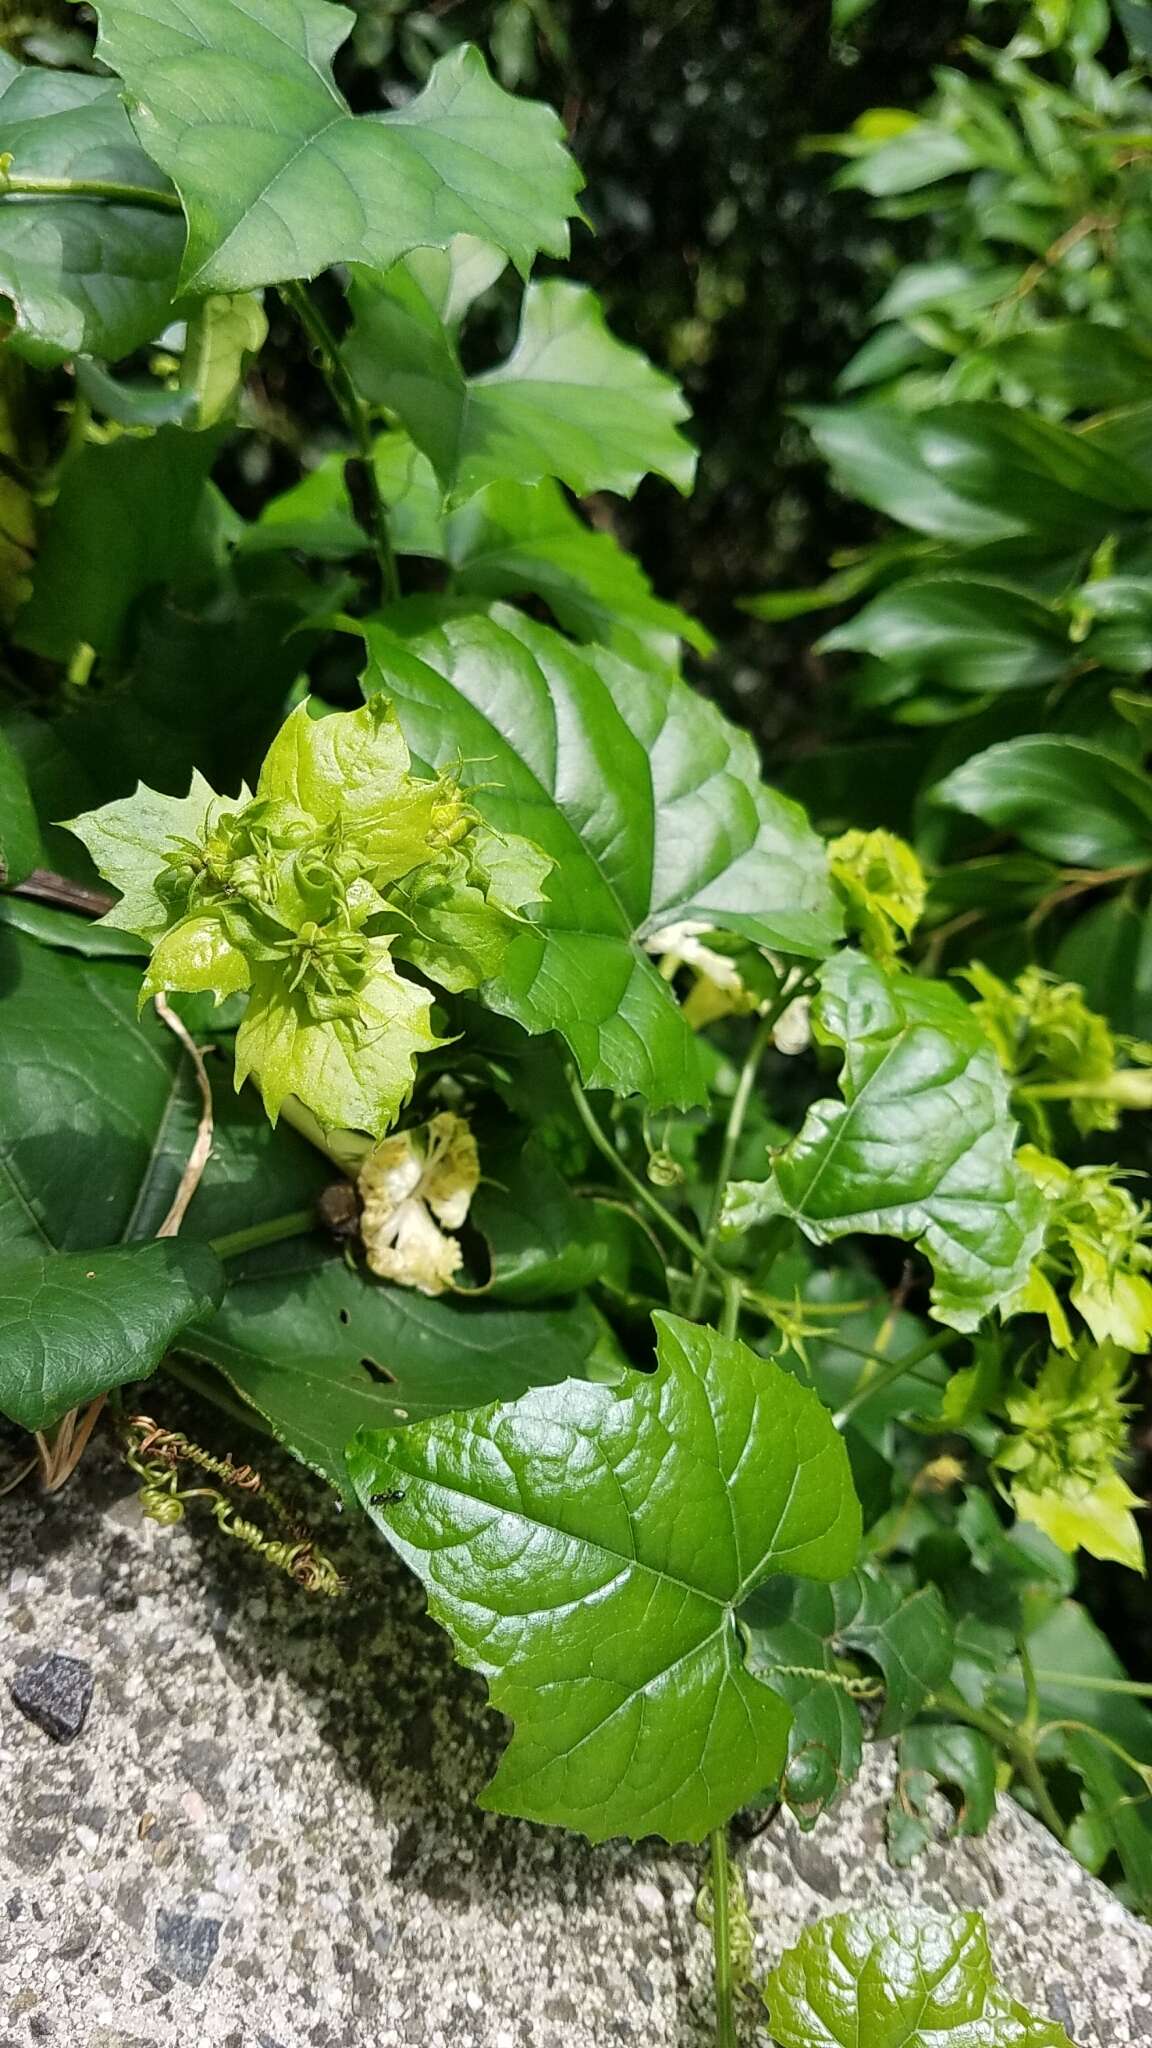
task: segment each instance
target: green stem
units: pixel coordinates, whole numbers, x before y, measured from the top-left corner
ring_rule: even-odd
[[[290,1238],[309,1234],[317,1228],[315,1209],[309,1208],[288,1213],[210,1240],[210,1247],[222,1260],[237,1257],[249,1251]]]
[[[833,1420],[840,1430],[861,1407],[903,1376],[912,1373],[917,1366],[956,1340],[956,1332],[946,1332],[912,1354],[886,1363],[881,1371],[864,1380],[836,1413]],[[877,1355],[843,1342],[837,1335],[831,1339],[837,1349],[847,1350],[869,1359],[874,1359]]]
[[[711,1864],[712,1922],[715,1998],[715,2048],[737,2048],[734,2015],[730,1926],[729,1875],[727,1832],[725,1828],[717,1828],[710,1835]]]
[[[722,1289],[726,1289],[731,1276],[712,1259],[703,1244],[677,1220],[652,1191],[633,1173],[601,1126],[573,1070],[569,1070],[568,1079],[575,1108],[593,1144],[637,1199],[683,1247],[697,1266],[702,1265]]]
[[[716,1178],[712,1193],[703,1240],[704,1251],[711,1256],[719,1233],[725,1195],[759,1067],[772,1038],[773,1029],[781,1010],[778,1003],[759,1024],[742,1067],[729,1111]],[[702,1310],[708,1283],[708,1269],[699,1264],[687,1310],[690,1319],[698,1319]]]
[[[1136,1681],[1125,1678],[1114,1678],[1051,1670],[1036,1666],[1033,1677],[1039,1682],[1104,1693],[1113,1693],[1139,1697],[1152,1698],[1152,1683]]]
[[[84,198],[107,202],[134,205],[147,210],[177,212],[181,211],[181,201],[175,192],[108,180],[26,175],[0,170],[0,197],[17,196]]]
[[[334,333],[304,284],[289,281],[278,288],[295,313],[318,354],[325,380],[355,446],[362,466],[371,536],[380,571],[382,595],[386,603],[393,603],[401,596],[396,558],[391,537],[389,510],[382,494],[374,459],[371,415],[346,366]]]

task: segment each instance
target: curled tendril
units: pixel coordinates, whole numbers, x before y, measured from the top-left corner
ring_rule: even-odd
[[[344,1585],[334,1565],[317,1547],[307,1527],[294,1517],[257,1471],[247,1464],[237,1466],[230,1457],[217,1458],[181,1433],[167,1430],[147,1416],[137,1415],[127,1421],[125,1459],[130,1469],[143,1481],[139,1497],[143,1515],[163,1526],[172,1526],[184,1519],[187,1502],[198,1498],[209,1502],[219,1530],[309,1591],[331,1598],[343,1593]],[[239,1513],[234,1502],[215,1486],[181,1487],[180,1465],[189,1464],[229,1488],[251,1496],[258,1493],[271,1514],[285,1527],[285,1535],[276,1536]]]

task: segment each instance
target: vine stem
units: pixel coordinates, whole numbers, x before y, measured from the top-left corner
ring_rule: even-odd
[[[382,494],[374,461],[371,415],[344,362],[339,345],[325,317],[303,283],[286,281],[277,288],[292,309],[315,349],[328,387],[356,448],[362,473],[367,523],[379,567],[383,599],[390,604],[401,596],[396,558],[391,537],[389,511]]]
[[[147,210],[181,212],[181,202],[176,192],[108,180],[26,175],[0,169],[0,199],[10,196],[25,197],[87,198],[108,203],[131,204]]]
[[[255,1249],[294,1237],[309,1234],[316,1228],[316,1214],[311,1208],[288,1213],[259,1224],[255,1224],[210,1240],[209,1245],[219,1258],[227,1260]]]
[[[716,2048],[737,2048],[734,2015],[730,1926],[729,1870],[727,1828],[716,1828],[710,1835],[712,1912],[716,2030],[715,2035]]]
[[[568,1070],[568,1079],[574,1105],[593,1144],[637,1199],[687,1252],[696,1268],[702,1267],[725,1290],[730,1277],[711,1256],[705,1245],[672,1214],[645,1183],[634,1173],[621,1156],[600,1124],[573,1069]]]
[[[772,1040],[773,1030],[783,1007],[782,998],[759,1023],[741,1070],[731,1104],[724,1135],[721,1153],[704,1232],[703,1249],[711,1255],[719,1232],[725,1194],[760,1064]],[[688,1307],[689,1318],[697,1320],[703,1307],[708,1281],[708,1268],[699,1262]]]

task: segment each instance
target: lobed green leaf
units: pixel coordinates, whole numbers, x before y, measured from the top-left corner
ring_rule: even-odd
[[[430,1611],[450,1629],[462,1658],[488,1677],[494,1705],[511,1715],[517,1729],[484,1801],[502,1811],[577,1828],[597,1841],[618,1833],[696,1841],[780,1775],[791,1717],[784,1701],[749,1675],[740,1653],[735,1611],[752,1589],[779,1571],[833,1580],[853,1564],[861,1527],[844,1447],[816,1396],[738,1342],[659,1313],[657,1371],[619,1388],[574,1383],[394,1434],[362,1434],[348,1455],[359,1500],[428,1587]]]

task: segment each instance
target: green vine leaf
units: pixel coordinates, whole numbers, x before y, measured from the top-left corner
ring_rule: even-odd
[[[136,131],[146,151],[173,178],[189,222],[181,285],[196,292],[232,292],[314,275],[333,264],[357,262],[385,270],[415,246],[444,246],[459,234],[471,234],[505,252],[525,274],[539,250],[563,257],[580,178],[563,142],[559,117],[541,104],[514,99],[493,82],[478,50],[465,45],[439,60],[419,97],[387,114],[354,117],[334,85],[331,64],[355,17],[325,0],[264,0],[242,7],[233,0],[100,0],[98,56],[123,78]]]
[[[785,1575],[771,1580],[747,1600],[739,1615],[749,1669],[791,1704],[794,1716],[782,1792],[802,1827],[811,1825],[857,1772],[862,1754],[861,1699],[874,1699],[881,1688],[871,1675],[844,1672],[845,1655],[857,1649],[881,1671],[885,1698],[876,1733],[885,1736],[906,1725],[950,1675],[954,1654],[953,1626],[936,1588],[928,1587],[907,1595],[876,1569],[862,1569],[828,1587]]]
[[[0,887],[9,887],[23,880],[36,866],[47,864],[37,818],[21,758],[0,728]]]
[[[339,1490],[348,1491],[345,1449],[358,1431],[401,1428],[496,1400],[513,1401],[527,1389],[583,1375],[597,1345],[598,1322],[585,1299],[523,1308],[458,1303],[383,1284],[312,1238],[270,1248],[230,1264],[228,1296],[214,1315],[199,1317],[178,1339],[181,1352],[214,1365],[232,1389],[270,1424],[280,1441]],[[239,1166],[262,1137],[236,1126]],[[275,1170],[286,1133],[263,1127],[278,1149],[267,1157]],[[213,1189],[206,1186],[198,1200],[210,1203]],[[240,1197],[252,1183],[239,1179]]]
[[[811,957],[831,949],[840,927],[821,845],[798,806],[761,784],[753,743],[667,671],[631,669],[601,650],[578,650],[554,632],[502,606],[487,617],[456,617],[405,645],[383,627],[367,628],[370,661],[363,687],[393,699],[415,757],[442,771],[477,762],[474,802],[497,831],[528,835],[554,862],[543,905],[511,939],[500,973],[485,985],[484,1001],[534,1033],[559,1029],[573,1050],[587,1085],[684,1106],[704,1099],[703,1071],[694,1036],[642,943],[650,933],[692,916],[787,952]]]
[[[1061,2025],[1031,2016],[996,1984],[984,1920],[975,1912],[949,1918],[912,1909],[877,1908],[829,1917],[808,1929],[769,1974],[764,1991],[772,2034],[782,2048],[939,2048],[1072,2048]]]
[[[362,282],[352,291],[356,321],[344,353],[356,382],[369,398],[394,412],[433,466],[450,501],[462,502],[490,483],[508,481],[528,485],[555,476],[580,495],[607,488],[630,496],[649,471],[664,476],[684,492],[692,487],[696,453],[678,430],[689,411],[676,386],[639,352],[618,342],[607,329],[596,295],[585,287],[557,279],[531,284],[526,291],[516,347],[504,363],[483,375],[466,378],[453,340],[430,297],[403,263],[378,283]]]
[[[83,842],[100,874],[119,892],[119,901],[100,919],[98,928],[111,927],[152,939],[160,938],[171,921],[171,905],[158,893],[157,884],[166,872],[165,855],[178,842],[198,840],[221,815],[232,815],[237,807],[233,800],[218,797],[204,777],[194,769],[186,796],[176,797],[139,785],[134,794],[67,822],[68,828]]]
[[[776,1155],[771,1181],[733,1183],[726,1202],[726,1225],[735,1232],[776,1214],[790,1217],[815,1243],[831,1242],[854,1232],[887,1234],[919,1243],[934,1263],[934,1315],[953,1329],[967,1331],[1021,1288],[1044,1239],[1047,1205],[1039,1189],[1013,1158],[1014,1123],[1009,1110],[1008,1083],[978,1022],[951,987],[885,971],[858,954],[845,951],[820,970],[819,1028],[846,1051],[841,1081],[843,1101],[818,1101],[795,1139]]]
[[[428,1587],[430,1612],[450,1629],[462,1659],[487,1676],[493,1700],[518,1726],[484,1802],[500,1811],[577,1828],[595,1841],[617,1834],[696,1841],[778,1777],[786,1752],[790,1715],[786,1703],[749,1675],[740,1653],[735,1609],[755,1587],[780,1570],[834,1580],[854,1563],[861,1524],[843,1444],[816,1396],[740,1343],[660,1313],[656,1316],[659,1370],[621,1388],[574,1383],[397,1433],[360,1436],[348,1457],[359,1500]]]
[[[63,1414],[115,1386],[148,1377],[184,1326],[220,1301],[226,1281],[221,1263],[207,1247],[169,1239],[75,1255],[57,1253],[6,1260],[0,1267],[0,1412],[30,1431],[50,1428]]]
[[[179,215],[127,204],[95,202],[88,198],[7,195],[0,203],[0,290],[15,309],[15,330],[6,345],[41,369],[83,353],[117,361],[164,327],[176,288],[184,233]],[[135,138],[115,80],[18,64],[0,51],[0,133],[20,176],[97,179],[164,191],[168,185]]]
[[[926,1723],[906,1731],[900,1740],[898,1778],[887,1815],[887,1836],[890,1859],[898,1867],[908,1867],[938,1833],[932,1809],[933,1796],[941,1786],[960,1794],[958,1811],[952,1835],[978,1835],[985,1832],[995,1811],[997,1783],[997,1753],[989,1739],[978,1730],[955,1724]]]

